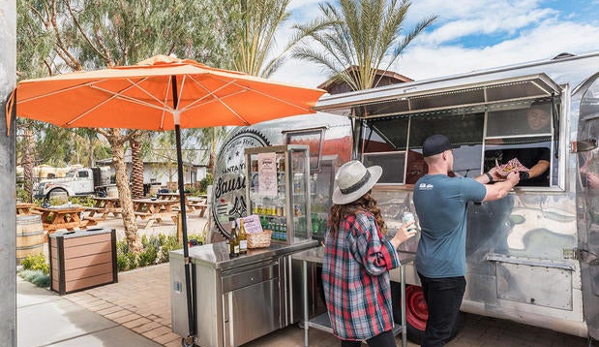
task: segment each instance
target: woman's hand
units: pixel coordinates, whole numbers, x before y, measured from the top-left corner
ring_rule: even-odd
[[[402,243],[403,243],[409,239],[416,235],[417,231],[414,220],[413,222],[406,223],[401,225],[397,232],[390,241],[394,246],[396,250]]]

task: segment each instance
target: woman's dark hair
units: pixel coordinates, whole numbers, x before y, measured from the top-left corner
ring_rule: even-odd
[[[329,215],[330,231],[332,235],[336,235],[338,231],[340,221],[350,215],[359,213],[363,211],[369,211],[373,214],[380,230],[385,230],[385,223],[381,214],[380,208],[377,207],[377,202],[371,195],[371,190],[357,200],[348,204],[340,205],[335,204],[331,206]]]

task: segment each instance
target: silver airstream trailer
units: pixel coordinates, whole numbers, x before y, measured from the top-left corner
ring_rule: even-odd
[[[374,192],[388,224],[398,223],[402,211],[412,211],[412,186],[427,170],[421,154],[421,144],[430,134],[441,133],[447,135],[455,147],[454,175],[474,177],[493,167],[507,150],[522,148],[542,149],[550,154],[550,166],[542,182],[531,185],[523,182],[501,201],[473,204],[468,207],[467,263],[467,288],[462,307],[462,311],[511,320],[576,335],[599,338],[599,167],[597,140],[599,133],[599,54],[574,55],[562,54],[552,59],[440,78],[404,83],[362,91],[324,96],[316,105],[319,114],[289,118],[240,129],[233,134],[221,151],[215,178],[215,203],[234,205],[234,199],[243,199],[243,192],[226,188],[243,185],[243,172],[233,170],[241,164],[226,163],[239,146],[261,146],[292,143],[310,144],[312,182],[316,191],[312,205],[317,218],[326,218],[336,168],[351,158],[358,158],[367,165],[381,165],[385,172]],[[406,313],[409,337],[417,337],[425,328],[427,311],[414,267],[408,263],[406,271]],[[545,128],[531,128],[527,120],[527,109],[539,103],[550,115]],[[226,229],[218,222],[228,220],[225,209],[213,209],[216,227],[226,235]],[[402,245],[401,252],[415,252],[418,239]],[[392,274],[392,279],[399,280],[398,274]],[[237,180],[237,185],[225,184]]]

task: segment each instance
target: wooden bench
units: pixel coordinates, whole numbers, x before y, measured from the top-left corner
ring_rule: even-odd
[[[202,218],[204,217],[205,212],[207,208],[207,204],[195,204],[194,206],[196,210],[199,210],[199,212],[198,216]]]
[[[105,218],[108,214],[112,213],[116,218],[117,215],[122,213],[122,208],[115,208],[95,207],[87,207],[85,212],[90,212],[90,216],[88,217],[94,217],[96,213],[97,214],[102,214]]]
[[[151,228],[155,221],[160,222],[162,222],[162,219],[165,218],[170,217],[176,225],[177,223],[177,213],[175,212],[166,212],[156,213],[152,214],[151,212],[137,212],[136,210],[135,215],[138,216],[143,221],[147,221],[143,229],[146,229]]]
[[[144,218],[152,216],[152,212],[136,212],[138,211],[134,212],[136,216],[140,216],[141,218],[142,219],[146,219]]]
[[[83,218],[83,221],[88,221],[88,225],[91,226],[91,225],[95,225],[99,222],[105,221],[106,219],[106,215],[103,215],[98,217],[92,216],[87,216]]]
[[[70,231],[74,230],[75,228],[84,229],[89,225],[89,221],[83,220],[81,221],[69,222],[65,223],[53,224],[43,223],[43,229],[48,231],[49,232],[53,232],[60,229],[66,229]]]
[[[207,207],[206,199],[193,199],[189,198],[187,204],[190,208],[190,210],[196,211],[197,209],[199,212],[199,217],[203,218]]]

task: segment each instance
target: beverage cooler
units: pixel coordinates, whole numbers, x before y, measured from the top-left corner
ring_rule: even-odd
[[[305,145],[286,145],[280,146],[249,148],[245,149],[246,163],[246,197],[248,214],[258,215],[263,229],[272,230],[271,242],[276,243],[291,244],[312,238],[312,228],[310,194],[310,178],[309,147]]]

